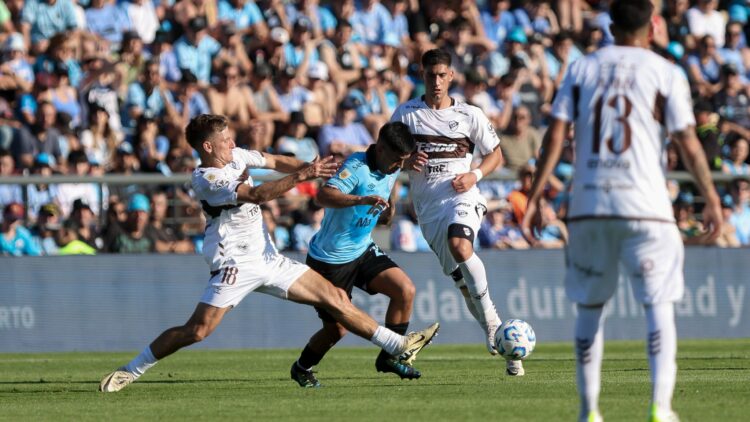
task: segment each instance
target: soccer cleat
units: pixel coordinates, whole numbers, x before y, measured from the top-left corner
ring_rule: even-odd
[[[498,355],[498,353],[495,342],[495,336],[497,331],[501,324],[501,323],[498,319],[497,322],[486,325],[487,338],[486,339],[486,345],[488,352],[492,355]]]
[[[416,332],[412,332],[406,335],[406,339],[405,350],[398,357],[398,361],[404,364],[411,366],[417,355],[425,346],[429,344],[438,331],[440,326],[439,323],[435,323],[421,331]]]
[[[525,371],[523,367],[522,361],[518,360],[506,360],[506,374],[510,376],[525,376]]]
[[[679,422],[679,419],[676,413],[670,409],[666,409],[660,408],[656,405],[652,405],[650,411],[649,418],[649,422]]]
[[[313,370],[304,370],[299,367],[295,361],[292,366],[290,371],[291,379],[295,380],[301,387],[306,388],[317,388],[322,386],[315,376]]]
[[[421,372],[409,365],[403,363],[392,357],[387,357],[387,355],[379,355],[375,362],[375,366],[378,372],[387,373],[395,373],[402,379],[406,378],[409,379],[417,379],[421,377]]]
[[[109,393],[113,392],[117,392],[136,380],[135,374],[125,371],[123,367],[105,376],[100,383],[99,390],[101,392],[105,392]]]
[[[586,415],[582,415],[579,419],[580,422],[603,422],[603,419],[601,415],[598,411],[591,411]]]

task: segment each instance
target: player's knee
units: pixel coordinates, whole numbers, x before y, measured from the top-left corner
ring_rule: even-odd
[[[416,289],[413,283],[409,279],[407,282],[403,283],[398,287],[400,287],[401,295],[404,301],[408,303],[414,302],[413,301],[416,293]]]
[[[451,253],[455,259],[459,262],[464,262],[472,256],[474,252],[472,244],[465,239],[457,238],[450,238],[449,241],[449,248]]]
[[[327,326],[326,325],[326,330],[329,340],[334,344],[343,338],[347,334],[348,330],[340,324],[332,324]]]
[[[201,324],[188,327],[188,339],[193,343],[197,343],[202,341],[211,334],[212,330],[209,326]]]
[[[350,306],[352,306],[349,298],[347,294],[343,289],[337,288],[331,288],[327,296],[325,305],[331,310],[339,312]]]

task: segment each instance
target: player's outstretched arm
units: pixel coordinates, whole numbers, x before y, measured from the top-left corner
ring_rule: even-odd
[[[390,206],[386,200],[376,195],[362,196],[347,194],[332,186],[324,186],[319,190],[316,200],[319,205],[325,208],[343,208],[360,205],[370,205],[372,206],[368,213],[376,214],[376,211],[381,211],[386,209]]]
[[[542,146],[542,152],[539,158],[537,172],[528,196],[527,208],[521,225],[521,229],[523,234],[532,246],[537,242],[531,229],[533,223],[541,221],[541,217],[539,214],[539,202],[545,186],[553,171],[561,155],[565,138],[568,131],[569,123],[558,119],[553,119],[545,135]]]
[[[299,170],[308,164],[308,163],[290,156],[271,154],[263,152],[262,154],[266,161],[266,168],[289,174]]]
[[[721,226],[723,222],[719,197],[715,189],[711,175],[703,149],[695,133],[694,128],[691,126],[682,131],[672,132],[672,138],[680,152],[684,163],[689,171],[693,176],[700,192],[706,201],[703,211],[703,225],[708,230],[708,234],[705,240],[708,243],[715,241],[721,233]]]
[[[277,180],[266,182],[256,187],[245,184],[240,184],[237,190],[237,201],[243,203],[250,203],[261,204],[281,196],[299,183],[318,178],[328,178],[333,176],[339,168],[340,164],[336,162],[330,156],[323,159],[317,159],[310,163],[306,163],[300,168],[287,176]]]

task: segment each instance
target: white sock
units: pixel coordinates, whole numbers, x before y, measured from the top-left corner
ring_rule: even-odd
[[[669,302],[645,306],[645,310],[648,330],[647,349],[651,373],[652,389],[652,403],[661,409],[671,410],[671,403],[676,380],[677,368],[676,361],[677,341],[673,303]]]
[[[578,390],[581,401],[581,415],[587,415],[593,411],[598,411],[598,402],[601,385],[601,367],[603,355],[603,306],[594,308],[579,306],[575,327],[575,338],[577,377]]]
[[[406,340],[404,336],[398,334],[393,331],[382,326],[378,326],[370,341],[382,349],[387,353],[391,355],[398,355],[404,352]]]
[[[459,288],[468,309],[471,314],[480,325],[480,326],[484,327],[485,322],[484,315],[480,314],[473,301],[471,295],[468,290],[468,288],[464,285],[463,287]]]
[[[150,368],[155,365],[158,361],[153,355],[150,349],[150,346],[146,346],[141,353],[125,366],[125,370],[135,375],[136,378],[140,377],[144,373]]]
[[[485,268],[481,260],[476,254],[472,254],[472,256],[464,262],[458,264],[463,275],[472,300],[479,314],[484,316],[485,321],[489,323],[494,321],[499,323],[500,320],[488,291],[488,286],[486,276]]]

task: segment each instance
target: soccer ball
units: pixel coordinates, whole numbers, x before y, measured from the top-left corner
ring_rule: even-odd
[[[536,342],[536,337],[531,325],[521,319],[510,319],[503,322],[495,334],[495,344],[498,352],[507,360],[522,360],[530,356],[534,349]]]

